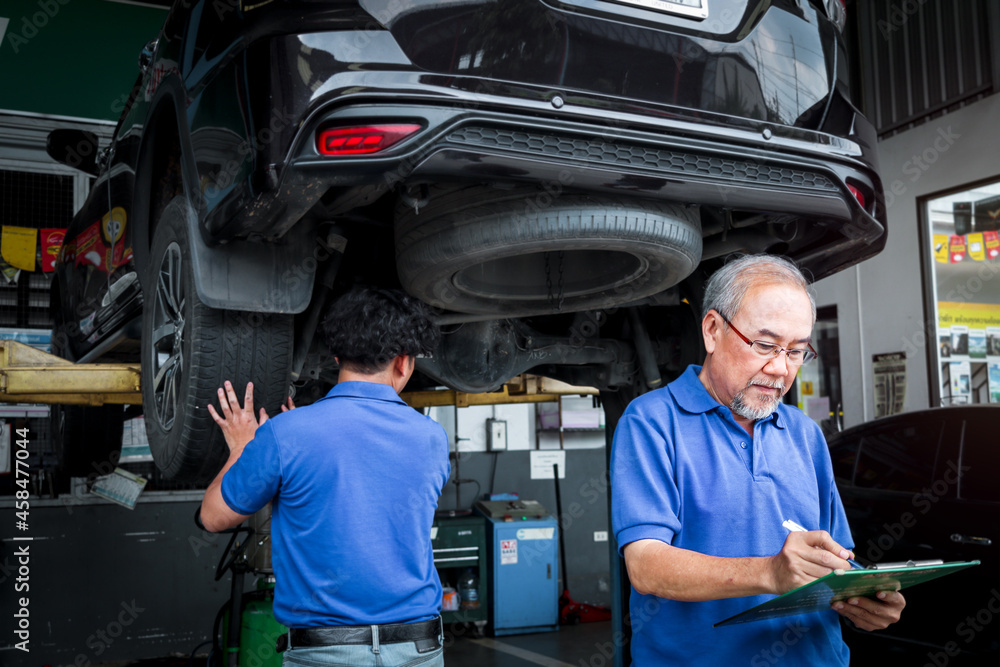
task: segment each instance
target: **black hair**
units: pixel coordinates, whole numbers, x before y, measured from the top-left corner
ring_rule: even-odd
[[[336,299],[332,304],[322,324],[322,332],[328,347],[343,368],[366,374],[381,372],[398,355],[431,355],[440,340],[440,331],[433,323],[431,307],[399,290],[362,286],[356,286]]]

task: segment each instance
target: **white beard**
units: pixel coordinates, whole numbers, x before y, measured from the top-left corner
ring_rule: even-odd
[[[747,404],[746,392],[755,384],[776,388],[780,391],[784,389],[784,383],[780,380],[771,381],[765,380],[750,380],[746,387],[733,397],[730,407],[735,414],[753,421],[764,419],[773,414],[781,400],[782,393],[772,397],[762,397],[765,402],[761,407],[754,408]]]

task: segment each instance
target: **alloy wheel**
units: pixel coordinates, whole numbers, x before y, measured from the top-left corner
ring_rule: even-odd
[[[185,312],[186,297],[183,279],[183,262],[180,246],[175,242],[168,246],[163,256],[157,276],[152,306],[153,310],[152,333],[151,337],[153,370],[153,390],[156,416],[163,430],[170,430],[177,414],[178,391],[183,379]]]

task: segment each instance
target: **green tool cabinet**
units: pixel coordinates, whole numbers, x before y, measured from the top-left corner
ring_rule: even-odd
[[[432,532],[432,542],[435,566],[439,574],[443,586],[457,587],[458,580],[464,570],[470,567],[476,569],[479,580],[479,608],[470,610],[442,611],[442,619],[444,624],[484,622],[488,620],[488,613],[490,602],[487,589],[488,577],[486,543],[486,529],[485,520],[479,516],[439,518],[434,522]]]

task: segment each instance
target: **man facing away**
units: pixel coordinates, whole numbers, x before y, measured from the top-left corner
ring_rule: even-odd
[[[730,262],[713,275],[706,287],[701,328],[707,356],[702,367],[692,366],[668,386],[633,400],[617,425],[612,452],[612,523],[631,581],[632,654],[635,665],[767,665],[780,656],[782,666],[849,665],[849,651],[842,639],[838,615],[826,611],[715,628],[713,624],[838,569],[850,569],[852,538],[834,479],[827,446],[819,427],[800,411],[780,403],[802,365],[816,356],[810,342],[816,310],[805,279],[792,262],[768,255],[752,255]],[[905,601],[899,592],[883,592],[876,598],[853,598],[834,604],[832,609],[864,630],[881,629],[898,620]],[[781,524],[790,519],[808,531],[791,533]],[[772,650],[780,643],[781,656]]]
[[[200,512],[204,526],[212,532],[236,526],[270,502],[272,506],[272,561],[275,573],[274,616],[291,630],[278,641],[285,665],[337,664],[388,667],[405,664],[443,666],[440,618],[442,590],[433,561],[431,530],[438,498],[450,472],[447,435],[440,425],[406,405],[398,396],[413,373],[415,355],[432,353],[440,337],[425,305],[396,290],[356,288],[334,301],[322,325],[327,344],[340,366],[338,383],[321,401],[269,418],[261,408],[259,425],[253,412],[253,384],[248,384],[242,409],[229,381],[219,392],[221,414],[209,406],[230,447],[230,458],[207,489]]]

